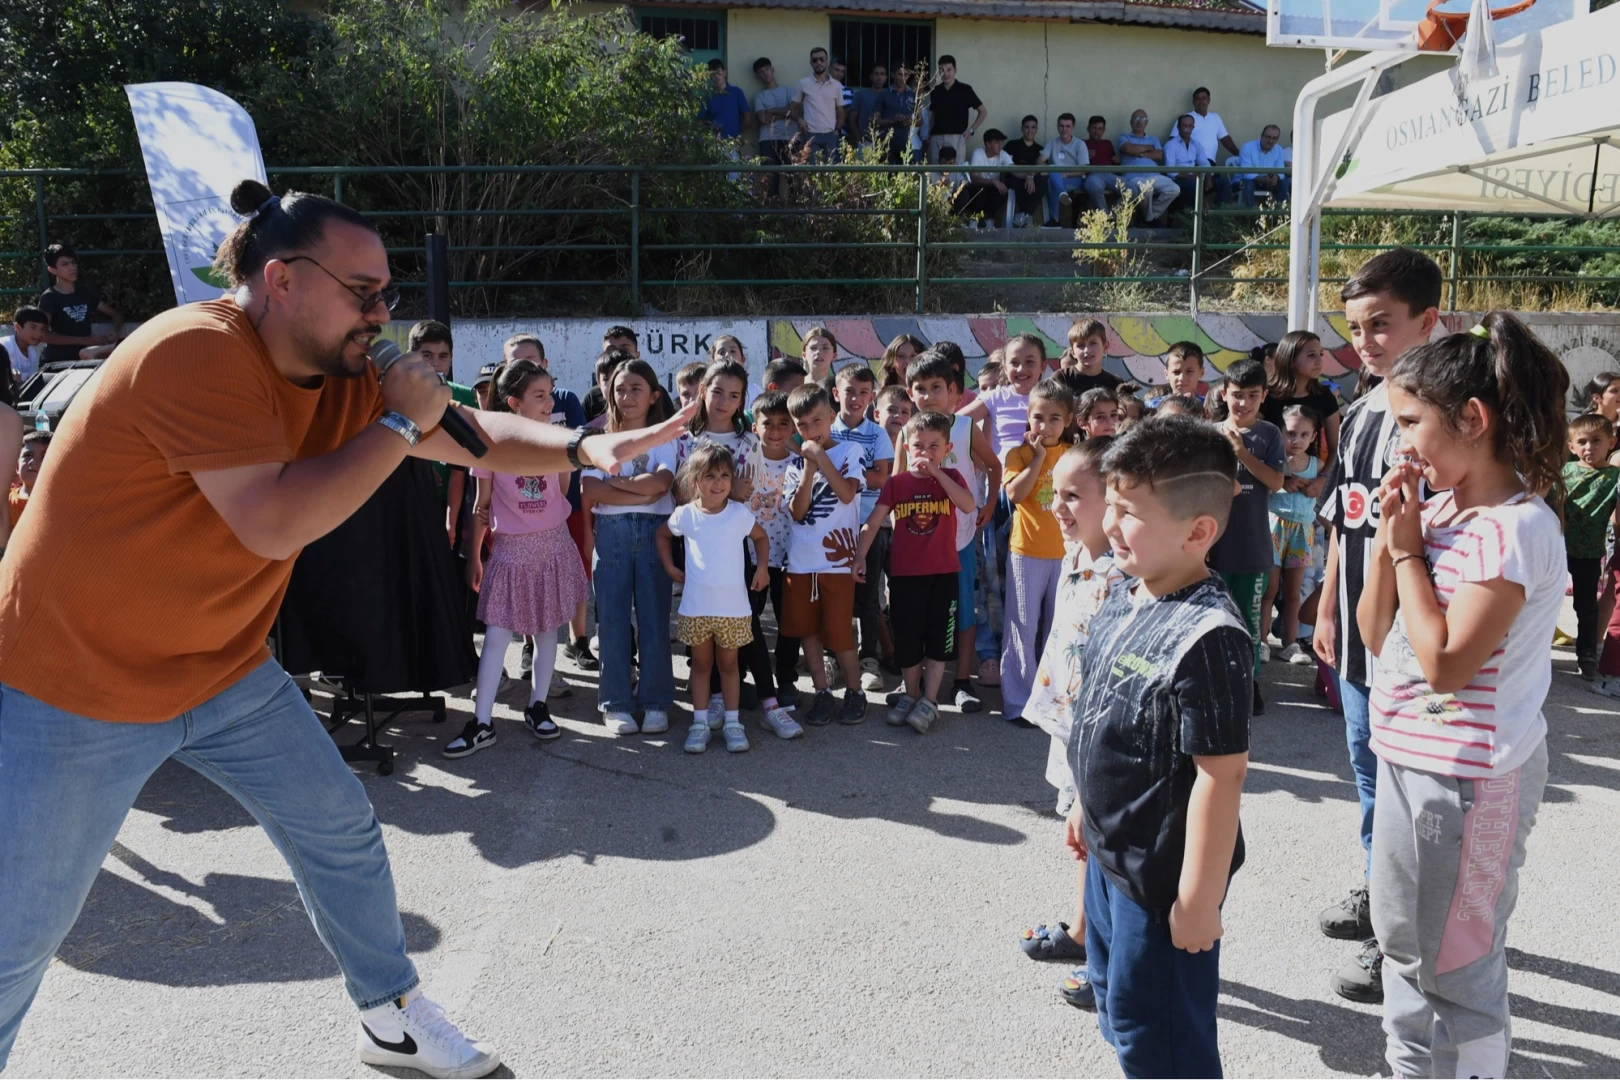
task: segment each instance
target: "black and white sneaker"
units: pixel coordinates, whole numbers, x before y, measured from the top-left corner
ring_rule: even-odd
[[[588,638],[581,636],[562,646],[564,656],[581,671],[589,672],[598,670],[601,664],[591,650]]]
[[[527,707],[524,714],[524,722],[534,735],[541,740],[557,739],[561,734],[560,729],[551,716],[548,705],[543,701],[535,701]]]
[[[1334,939],[1364,941],[1373,937],[1373,931],[1370,919],[1370,899],[1368,885],[1364,882],[1352,889],[1348,895],[1336,904],[1322,911],[1318,917],[1319,927],[1324,935]]]
[[[492,725],[483,725],[475,719],[467,722],[459,735],[444,746],[442,756],[452,759],[468,756],[496,743],[496,735]]]
[[[372,1065],[411,1069],[435,1078],[477,1078],[487,1076],[500,1067],[500,1058],[493,1049],[469,1039],[445,1016],[442,1008],[413,990],[404,997],[375,1008],[362,1011],[358,1047],[361,1060]]]
[[[960,680],[954,683],[953,694],[953,702],[958,710],[964,714],[981,712],[983,705],[982,700],[974,693],[974,689],[970,680]]]

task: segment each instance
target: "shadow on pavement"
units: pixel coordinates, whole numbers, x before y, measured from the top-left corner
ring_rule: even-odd
[[[1384,1038],[1379,1015],[1320,1000],[1290,998],[1239,983],[1222,980],[1221,991],[1226,996],[1240,999],[1244,1004],[1220,1003],[1217,1008],[1218,1020],[1276,1032],[1288,1038],[1317,1046],[1323,1066],[1336,1072],[1360,1076],[1379,1075],[1384,1066],[1383,1050]]]
[[[1620,997],[1620,974],[1580,963],[1525,952],[1517,948],[1507,947],[1506,952],[1510,968],[1535,973]]]
[[[313,932],[295,886],[290,881],[223,873],[208,874],[201,885],[157,868],[121,844],[114,844],[111,857],[145,881],[145,885],[104,869],[99,875],[73,929],[56,954],[60,961],[81,971],[170,986],[205,987],[327,979],[339,974],[337,965]],[[420,916],[401,912],[408,946],[413,953],[433,949],[441,939],[438,928]]]

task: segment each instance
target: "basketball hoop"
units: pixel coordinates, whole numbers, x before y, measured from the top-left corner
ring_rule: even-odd
[[[1416,31],[1416,48],[1421,51],[1445,52],[1451,50],[1469,32],[1475,29],[1474,20],[1483,11],[1485,23],[1515,15],[1527,10],[1535,4],[1537,0],[1524,0],[1505,7],[1493,9],[1476,0],[1467,12],[1450,12],[1440,10],[1448,0],[1435,0],[1429,6]]]

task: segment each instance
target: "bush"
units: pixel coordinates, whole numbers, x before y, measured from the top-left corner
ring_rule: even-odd
[[[541,11],[512,16],[508,7],[486,0],[455,8],[445,1],[334,0],[312,15],[291,14],[279,0],[230,0],[163,11],[139,0],[26,0],[44,21],[39,33],[0,54],[24,58],[26,70],[0,79],[1,99],[18,104],[0,166],[128,166],[130,179],[50,180],[49,205],[53,214],[115,211],[143,215],[130,221],[79,223],[67,239],[84,248],[156,248],[156,230],[122,82],[174,79],[207,83],[236,98],[254,116],[267,162],[351,166],[587,165],[604,167],[599,173],[396,172],[344,178],[341,198],[374,216],[395,255],[395,273],[403,283],[422,280],[421,236],[430,229],[449,236],[453,281],[514,283],[454,289],[459,314],[629,313],[627,245],[633,181],[614,166],[663,164],[724,166],[733,150],[696,116],[708,89],[677,40],[642,36],[624,11],[576,17]],[[668,281],[911,276],[915,254],[831,249],[776,249],[776,245],[910,239],[915,217],[761,215],[750,184],[731,180],[725,171],[643,174],[638,184],[642,280]],[[642,296],[662,307],[840,309],[851,290],[817,286],[684,288],[654,286]],[[916,177],[846,174],[799,185],[788,207],[826,206],[915,211]],[[164,261],[154,254],[92,263],[91,272],[128,312],[147,315],[173,303]],[[30,180],[0,182],[5,247],[26,252],[39,249]],[[71,61],[84,78],[59,95],[28,49],[66,33],[67,42],[38,54],[46,64]],[[330,176],[271,175],[275,186],[335,193]],[[5,284],[32,283],[38,264],[4,264]],[[658,245],[751,244],[747,251],[672,250]],[[546,285],[559,280],[608,283],[570,288]],[[422,290],[408,290],[407,306],[421,310]],[[942,228],[948,208],[929,200]],[[853,298],[864,308],[875,299],[865,290]]]

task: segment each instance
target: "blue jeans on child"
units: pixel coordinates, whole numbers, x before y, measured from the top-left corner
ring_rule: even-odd
[[[74,923],[119,829],[149,777],[172,757],[233,795],[258,821],[287,862],[318,936],[337,960],[349,997],[362,1010],[402,995],[418,984],[417,972],[408,956],[383,835],[365,791],[290,677],[274,661],[266,661],[233,685],[180,717],[161,723],[111,723],[71,714],[7,686],[0,686],[0,912],[0,1070],[5,1062],[47,966]],[[208,964],[207,954],[191,962]]]
[[[1366,854],[1364,872],[1370,871],[1373,824],[1378,771],[1378,760],[1370,745],[1369,686],[1338,678],[1341,705],[1345,719],[1347,743],[1358,796],[1360,812],[1360,840]]]
[[[1012,508],[1002,493],[991,522],[978,533],[983,549],[979,559],[978,584],[976,588],[975,622],[980,628],[975,640],[975,649],[979,660],[999,659],[1003,650],[1002,626],[1004,621],[1005,571],[1010,536]]]
[[[669,640],[672,585],[657,552],[654,537],[666,517],[648,513],[596,514],[593,577],[596,592],[601,665],[598,708],[602,711],[669,710],[674,702],[675,689]],[[631,684],[631,622],[632,602],[635,618],[639,680],[633,694]]]
[[[1087,976],[1095,992],[1099,1028],[1104,1039],[1115,1049],[1125,1077],[1222,1077],[1216,1029],[1220,942],[1211,950],[1194,954],[1174,947],[1171,940],[1167,910],[1149,910],[1136,903],[1109,881],[1095,858],[1087,863],[1085,890]]]

